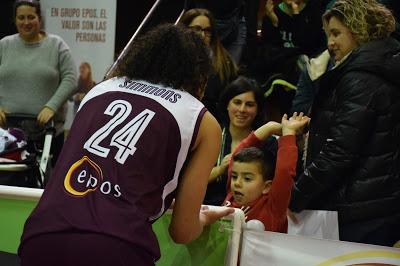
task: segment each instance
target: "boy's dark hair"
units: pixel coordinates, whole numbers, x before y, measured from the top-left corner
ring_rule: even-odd
[[[25,5],[33,7],[36,9],[36,13],[41,21],[42,16],[41,13],[41,5],[39,1],[33,0],[16,0],[14,4],[14,9],[13,7],[14,15],[13,17],[15,21],[16,15],[16,11],[19,6]]]
[[[261,149],[254,147],[250,147],[242,149],[240,151],[233,156],[233,162],[239,162],[252,163],[256,162],[260,163],[262,171],[262,174],[265,181],[273,179],[275,170],[275,159],[273,155],[267,152],[263,152]]]
[[[206,45],[199,35],[192,30],[188,29],[183,26],[166,23],[157,26],[137,39],[126,56],[118,66],[112,76],[125,76],[130,79],[143,80],[157,84],[161,84],[172,88],[186,91],[196,97],[199,88],[203,88],[206,84],[209,73],[211,69],[211,63],[209,51]]]
[[[256,80],[243,76],[239,76],[229,84],[225,88],[220,97],[219,106],[220,111],[224,114],[223,122],[229,125],[229,118],[227,112],[227,107],[230,100],[240,94],[248,92],[253,92],[254,94],[255,100],[257,104],[257,114],[252,125],[252,128],[255,129],[262,125],[264,122],[263,116],[263,112],[265,104],[264,105],[265,100],[262,92],[259,85]]]

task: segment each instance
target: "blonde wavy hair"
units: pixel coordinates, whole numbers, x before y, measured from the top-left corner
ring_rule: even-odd
[[[370,41],[383,39],[390,36],[390,35],[395,29],[395,20],[393,15],[389,9],[374,0],[339,0],[328,10],[327,10],[323,16],[323,21],[326,26],[332,17],[339,19],[353,34],[359,45]]]

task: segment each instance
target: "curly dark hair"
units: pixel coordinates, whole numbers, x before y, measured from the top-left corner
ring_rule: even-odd
[[[193,31],[179,25],[174,25],[169,23],[165,23],[157,26],[138,38],[133,44],[127,55],[117,67],[112,76],[126,77],[130,79],[142,80],[186,91],[198,98],[199,93],[199,89],[204,89],[209,74],[211,70],[211,63],[209,50],[199,35]]]
[[[227,107],[231,99],[240,94],[248,92],[253,92],[255,100],[257,104],[257,114],[252,124],[252,128],[255,129],[262,125],[264,122],[263,113],[265,106],[265,99],[259,85],[256,80],[243,76],[239,76],[229,84],[225,88],[220,97],[219,106],[218,106],[223,115],[223,122],[226,126],[229,125],[229,117],[227,111]]]

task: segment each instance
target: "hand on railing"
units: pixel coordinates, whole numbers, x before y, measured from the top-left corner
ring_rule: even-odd
[[[46,106],[45,106],[38,115],[37,117],[37,121],[40,126],[45,126],[54,116],[55,112],[50,108]]]
[[[6,111],[2,108],[0,106],[0,127],[4,127],[6,124]]]

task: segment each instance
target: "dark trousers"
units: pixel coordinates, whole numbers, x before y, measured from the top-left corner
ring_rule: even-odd
[[[388,217],[371,220],[346,224],[340,224],[339,227],[340,240],[347,241],[369,244],[385,246],[393,247],[396,242],[400,240],[400,214],[392,217]]]
[[[104,266],[154,266],[154,260],[152,256],[144,250],[138,247],[134,247],[130,244],[124,241],[111,237],[99,234],[87,233],[53,233],[36,236],[26,241],[19,251],[19,255],[21,260],[21,266],[85,266],[89,265]]]
[[[51,147],[51,151],[50,151],[52,155],[51,166],[54,167],[56,163],[63,146],[65,138],[65,136],[64,132],[63,132],[59,134],[52,139]]]

